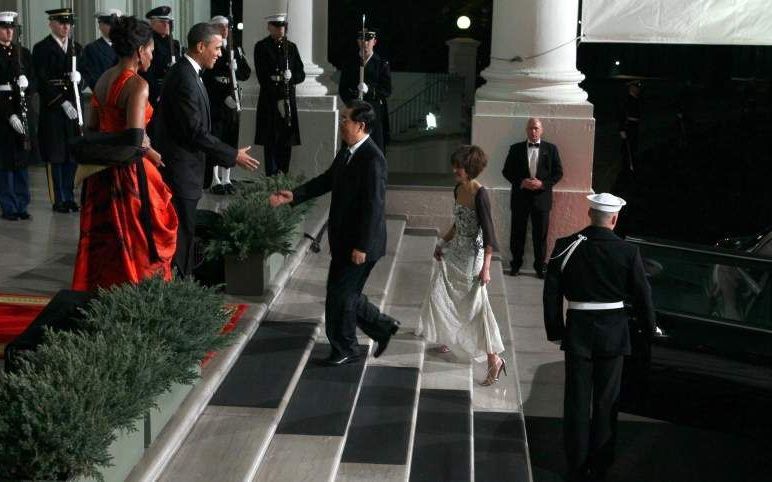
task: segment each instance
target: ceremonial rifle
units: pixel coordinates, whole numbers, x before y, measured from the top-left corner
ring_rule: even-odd
[[[169,36],[170,56],[170,62],[169,67],[173,66],[176,62],[173,33],[173,21],[170,14],[168,21],[169,21],[169,33],[168,38]]]
[[[363,84],[365,79],[365,44],[366,40],[365,13],[362,16],[362,28],[361,33],[362,39],[360,45],[360,57],[359,80],[359,85]],[[364,92],[357,87],[358,95],[358,99],[363,100],[364,96]]]
[[[233,25],[234,19],[232,5],[232,0],[229,0],[229,15],[228,19],[229,39],[227,43],[230,65],[230,74],[232,86],[232,95],[235,101],[236,107],[236,111],[240,113],[242,109],[241,103],[240,88],[237,82],[236,74],[237,68],[236,58],[234,44],[235,41]]]
[[[77,71],[77,52],[75,46],[76,38],[75,31],[75,0],[72,0],[71,4],[72,4],[71,10],[72,20],[69,47],[71,50],[71,71],[74,76]],[[77,135],[83,135],[83,115],[80,96],[79,83],[73,81],[72,84],[74,94],[75,106],[77,113]]]
[[[282,77],[284,84],[284,94],[285,120],[288,127],[292,127],[292,117],[290,96],[291,94],[291,89],[290,80],[287,79],[282,71]],[[285,71],[290,70],[289,57],[288,23],[289,15],[289,7],[290,5],[289,0],[287,0],[287,8],[285,20],[285,32],[283,46],[283,50],[285,61]]]
[[[19,98],[20,116],[24,131],[23,140],[23,147],[25,151],[31,151],[31,138],[29,129],[28,112],[28,106],[25,91],[24,89],[19,88]],[[25,74],[22,55],[23,55],[22,44],[22,27],[20,23],[16,28],[17,32],[17,46],[16,46],[18,70],[16,78],[17,78],[17,86],[19,76]]]

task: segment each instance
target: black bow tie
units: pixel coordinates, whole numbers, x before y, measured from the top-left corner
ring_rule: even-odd
[[[529,141],[528,146],[529,147],[538,148],[540,147],[540,143],[530,143]]]

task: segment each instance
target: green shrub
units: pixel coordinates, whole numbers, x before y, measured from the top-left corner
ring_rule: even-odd
[[[293,242],[299,225],[310,208],[310,202],[295,207],[284,205],[273,209],[268,202],[269,193],[283,189],[292,190],[299,182],[299,178],[282,175],[260,178],[250,186],[244,188],[234,197],[223,211],[215,229],[216,236],[206,245],[206,256],[210,259],[216,259],[228,255],[234,255],[240,260],[245,260],[251,253],[266,256],[275,253],[286,255],[293,252]]]
[[[83,326],[90,330],[107,330],[111,325],[126,324],[140,330],[151,338],[161,340],[172,352],[169,382],[190,383],[198,377],[197,364],[208,352],[224,349],[230,342],[232,336],[221,334],[222,327],[230,320],[231,312],[224,306],[222,296],[216,293],[214,288],[203,287],[190,279],[174,279],[169,282],[154,276],[134,285],[128,283],[105,290],[100,290],[98,297],[90,302],[84,312]]]
[[[97,467],[110,465],[108,447],[115,440],[116,430],[135,431],[135,421],[154,405],[153,400],[169,386],[169,374],[164,371],[172,364],[172,353],[160,338],[149,336],[136,327],[123,324],[98,332],[46,332],[44,342],[37,350],[23,355],[18,370],[0,378],[0,479],[55,479],[74,477],[94,477],[101,480]]]

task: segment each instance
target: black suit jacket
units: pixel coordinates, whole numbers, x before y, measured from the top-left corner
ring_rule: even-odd
[[[522,201],[532,202],[535,209],[546,210],[552,209],[552,190],[554,185],[561,180],[563,174],[561,162],[557,146],[542,140],[540,144],[536,177],[543,182],[543,189],[536,191],[527,190],[519,187],[523,180],[530,177],[528,162],[527,142],[516,143],[510,147],[502,173],[505,178],[512,184],[511,199],[512,206]]]
[[[655,315],[650,290],[638,248],[624,241],[607,228],[590,226],[568,237],[557,240],[548,265],[543,294],[544,320],[548,340],[562,340],[561,349],[583,356],[602,355],[612,356],[630,353],[629,315],[624,309],[606,310],[568,310],[566,323],[563,317],[563,297],[571,301],[598,302],[612,302],[625,301],[632,305],[639,326],[648,334],[653,332],[655,325]],[[574,251],[561,273],[560,267],[566,254],[567,247],[577,239],[577,233],[588,237]]]
[[[156,126],[152,143],[162,155],[165,166],[163,170],[164,178],[175,196],[184,199],[199,199],[202,195],[202,188],[205,172],[205,161],[207,154],[221,166],[230,167],[235,165],[237,150],[211,134],[211,121],[209,100],[203,83],[188,59],[184,56],[170,70],[165,79],[157,112]]]
[[[372,139],[368,138],[354,153],[348,163],[344,163],[346,146],[339,151],[328,170],[293,190],[293,204],[298,204],[331,191],[331,199],[328,229],[332,258],[349,259],[353,248],[365,252],[367,261],[375,261],[384,255],[386,246],[385,199],[387,172],[385,157]]]

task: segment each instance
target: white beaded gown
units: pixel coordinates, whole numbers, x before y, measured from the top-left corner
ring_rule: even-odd
[[[478,277],[483,264],[484,255],[482,230],[478,221],[476,209],[455,202],[454,215],[456,229],[455,236],[444,246],[442,260],[435,263],[429,292],[423,303],[416,334],[423,337],[430,342],[444,344],[454,349],[459,348],[479,361],[485,359],[487,353],[502,353],[504,349],[496,320],[490,304],[486,287],[481,284]]]

